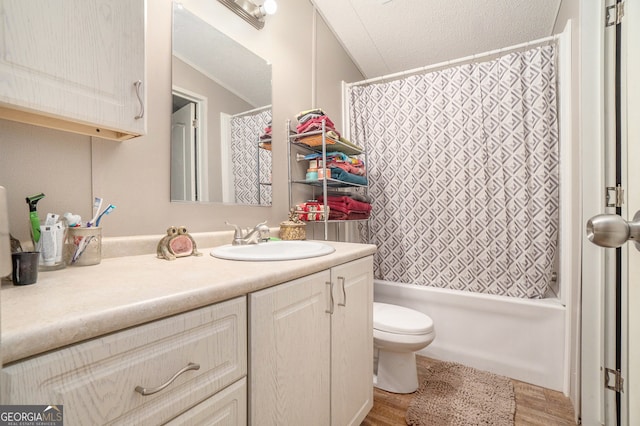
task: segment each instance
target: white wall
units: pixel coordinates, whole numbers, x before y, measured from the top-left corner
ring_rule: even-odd
[[[104,223],[104,236],[163,234],[169,225],[185,225],[192,232],[226,230],[225,219],[247,227],[266,219],[272,227],[286,219],[288,207],[287,168],[285,136],[285,121],[300,111],[317,106],[322,106],[332,118],[340,118],[340,80],[357,81],[363,77],[330,33],[324,29],[318,40],[318,51],[325,52],[324,43],[329,43],[334,53],[317,62],[316,75],[323,77],[312,83],[312,51],[314,8],[309,2],[297,0],[279,0],[278,14],[268,17],[264,30],[256,30],[217,2],[208,0],[182,0],[183,4],[192,11],[206,15],[220,30],[271,62],[273,67],[273,171],[274,195],[272,207],[212,204],[170,203],[170,162],[171,66],[171,0],[147,0],[147,75],[146,80],[148,131],[146,136],[123,142],[114,142],[0,120],[0,184],[8,190],[10,228],[13,235],[24,241],[29,239],[28,212],[24,197],[44,191],[46,197],[38,205],[40,213],[72,211],[89,218],[94,194],[118,206]],[[312,88],[314,84],[323,91],[318,100],[329,106],[312,105]]]

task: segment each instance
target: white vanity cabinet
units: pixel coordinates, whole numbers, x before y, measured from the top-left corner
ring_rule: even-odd
[[[373,327],[372,318],[373,296],[373,259],[369,256],[327,270],[253,293],[249,295],[250,328],[249,421],[255,425],[359,425],[373,405]]]
[[[145,64],[145,0],[0,0],[0,33],[4,36],[0,48],[0,118],[40,125],[110,139],[122,140],[144,134],[146,130],[146,120],[144,112]]]
[[[246,317],[246,296],[233,299],[135,327],[7,365],[2,370],[2,404],[26,404],[63,405],[65,425],[112,424],[132,425],[161,424],[171,421],[175,424],[196,424],[198,419],[206,419],[209,424],[246,425],[246,374],[247,370]],[[141,395],[144,387],[148,393],[169,382],[166,387],[149,395]]]

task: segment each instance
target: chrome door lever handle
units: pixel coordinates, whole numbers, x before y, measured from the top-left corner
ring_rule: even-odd
[[[636,247],[640,252],[640,211],[637,211],[632,221],[626,221],[621,216],[612,214],[606,214],[596,215],[587,221],[586,228],[587,238],[593,243],[601,247],[614,248],[620,247],[628,240],[635,242]]]

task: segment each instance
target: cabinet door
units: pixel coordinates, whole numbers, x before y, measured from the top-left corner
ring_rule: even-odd
[[[254,293],[249,296],[250,328],[250,363],[249,367],[250,423],[256,425],[330,425],[330,313],[326,312],[330,305],[328,286],[330,271],[324,271]]]
[[[135,134],[144,134],[145,118],[135,119],[141,113],[141,104],[137,97],[135,83],[139,80],[144,82],[145,2],[140,0],[0,0],[0,32],[4,36],[0,48],[0,105],[43,115]]]
[[[332,338],[331,342],[332,352],[331,397],[332,425],[359,425],[373,405],[373,321],[372,317],[373,299],[373,261],[372,256],[331,268],[335,306],[335,310],[332,316]]]

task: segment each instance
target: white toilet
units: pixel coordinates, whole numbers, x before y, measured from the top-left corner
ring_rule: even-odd
[[[415,353],[430,344],[435,339],[435,331],[432,319],[423,313],[404,307],[383,303],[374,302],[373,312],[374,346],[378,353],[377,370],[377,375],[373,382],[376,387],[394,393],[411,393],[417,390],[418,382]]]

